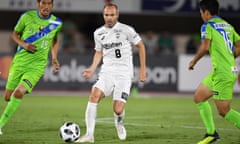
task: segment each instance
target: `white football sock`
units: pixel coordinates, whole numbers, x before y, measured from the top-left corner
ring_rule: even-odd
[[[86,129],[86,134],[90,136],[94,136],[94,132],[96,120],[97,110],[97,103],[88,102],[88,103],[85,114],[85,119],[86,125],[87,131]]]

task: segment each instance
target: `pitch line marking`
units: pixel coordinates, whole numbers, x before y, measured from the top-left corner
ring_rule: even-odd
[[[206,128],[201,126],[197,126],[181,125],[176,125],[172,126],[174,125],[158,124],[151,124],[135,123],[124,123],[125,125],[143,127],[162,127],[169,128],[174,127],[174,128],[176,127],[188,129],[204,129]],[[103,118],[98,118],[97,117],[96,122],[100,123],[109,124],[114,124],[114,120],[113,117],[101,117]],[[238,129],[226,128],[216,128],[220,130],[235,131],[239,131]],[[128,117],[128,119],[144,119],[141,117],[142,118],[138,117]]]

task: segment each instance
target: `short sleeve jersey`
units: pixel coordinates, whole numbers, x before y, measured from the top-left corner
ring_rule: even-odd
[[[23,15],[22,14],[16,25],[14,29],[17,32],[21,34],[21,39],[27,43],[31,43],[36,46],[36,51],[35,53],[31,53],[27,51],[22,47],[18,45],[17,51],[15,55],[13,63],[15,67],[19,67],[32,68],[44,70],[44,67],[45,69],[47,63],[49,50],[51,49],[53,41],[57,36],[57,35],[61,29],[62,25],[62,21],[59,18],[55,17],[52,13],[48,18],[44,18],[46,19],[40,17],[37,10],[26,11]]]
[[[133,71],[132,52],[132,45],[136,45],[141,39],[139,35],[132,27],[122,23],[118,22],[111,28],[108,28],[104,26],[103,26],[99,28],[94,32],[95,48],[96,51],[102,51],[103,53],[103,60],[102,71],[112,71],[124,73],[129,73],[132,75]]]
[[[211,40],[210,48],[209,51],[214,69],[221,73],[232,73],[231,68],[237,64],[235,64],[234,51],[234,44],[235,42],[240,40],[239,36],[231,25],[224,20],[219,17],[220,16],[216,16],[211,19],[203,24],[201,28],[201,35],[202,39],[207,39]]]

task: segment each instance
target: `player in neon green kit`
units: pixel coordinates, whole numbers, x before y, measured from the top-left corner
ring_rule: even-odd
[[[60,67],[57,58],[57,54],[59,42],[58,41],[57,36],[62,26],[62,21],[51,13],[53,6],[53,0],[37,0],[37,4],[38,10],[31,10],[24,13],[19,19],[17,24],[14,29],[12,36],[13,40],[18,44],[18,48],[13,60],[10,70],[6,87],[5,94],[5,99],[8,103],[0,119],[0,134],[2,134],[1,130],[17,109],[21,102],[23,97],[26,93],[30,93],[43,74],[48,60],[48,54],[51,49],[52,57],[52,63],[54,68],[54,72],[58,72]]]
[[[189,64],[189,69],[192,70],[197,62],[209,51],[212,61],[213,69],[211,73],[209,73],[198,87],[195,93],[194,100],[200,112],[201,117],[207,130],[207,133],[204,137],[198,144],[207,144],[212,143],[220,139],[219,135],[216,131],[213,119],[212,112],[208,99],[213,96],[213,98],[217,107],[219,114],[223,117],[228,121],[240,129],[240,113],[234,110],[230,107],[232,98],[233,91],[233,87],[237,78],[237,70],[235,61],[235,57],[239,55],[240,43],[240,38],[232,26],[224,20],[218,16],[219,4],[217,0],[200,0],[200,10],[201,16],[204,22],[201,28],[201,34],[202,40],[201,44],[197,53],[193,59]]]

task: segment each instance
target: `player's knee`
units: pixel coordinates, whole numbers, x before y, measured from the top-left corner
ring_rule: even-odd
[[[218,112],[220,116],[225,117],[226,114],[228,113],[229,109],[222,109],[218,111]]]
[[[120,115],[123,113],[124,108],[120,107],[114,107],[114,110],[115,114]]]
[[[13,90],[5,90],[4,97],[5,101],[8,101],[6,102],[10,101],[10,98],[13,92]]]
[[[223,117],[225,117],[226,113],[222,112],[219,112],[219,115]]]
[[[119,109],[115,109],[115,111],[114,111],[116,115],[121,115],[122,113],[123,112]]]
[[[16,89],[13,94],[14,96],[14,97],[18,98],[22,98],[24,95],[25,93],[26,92],[20,89]]]
[[[194,99],[193,99],[196,104],[203,102],[208,100],[209,96],[196,94],[194,95]]]
[[[5,95],[4,97],[5,101],[8,101],[6,102],[10,101],[10,96],[12,95]]]
[[[90,95],[89,100],[90,102],[97,103],[100,101],[100,96],[96,95]]]
[[[114,103],[113,107],[114,111],[117,115],[121,115],[122,114],[124,110],[125,104],[124,102],[118,100],[114,100]]]
[[[99,89],[95,87],[93,87],[91,93],[89,97],[89,101],[94,103],[98,103],[104,96],[104,93]]]
[[[199,98],[196,94],[193,99],[194,103],[196,103],[196,104],[201,102],[201,98]]]

